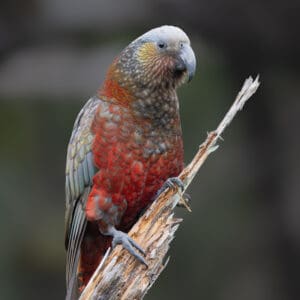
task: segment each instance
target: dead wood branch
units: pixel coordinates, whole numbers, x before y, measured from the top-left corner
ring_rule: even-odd
[[[116,299],[142,299],[163,270],[167,264],[164,260],[179,224],[182,220],[175,217],[173,210],[179,201],[184,203],[181,191],[168,189],[156,199],[130,231],[129,234],[146,252],[146,259],[148,264],[148,268],[142,265],[120,246],[108,252],[95,272],[95,273],[81,295],[80,300],[94,299],[109,300]],[[254,80],[250,76],[245,82],[231,107],[215,131],[210,132],[191,162],[182,172],[179,176],[183,182],[186,189],[192,181],[196,174],[207,158],[218,147],[217,142],[238,111],[242,109],[245,103],[256,91],[260,84],[258,77]]]

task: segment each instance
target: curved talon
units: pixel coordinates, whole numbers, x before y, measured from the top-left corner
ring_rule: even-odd
[[[187,203],[191,203],[192,199],[191,195],[187,193],[184,193],[183,197]]]
[[[184,185],[182,181],[179,177],[170,177],[172,178],[168,178],[164,185],[165,185],[166,183],[167,187],[172,188],[176,188],[176,186],[181,189],[182,192],[184,189]]]
[[[156,197],[157,197],[163,192],[167,189],[169,188],[171,189],[175,189],[177,187],[181,189],[181,192],[183,192],[185,187],[183,182],[182,181],[179,177],[171,177],[167,179],[162,186],[158,191]]]
[[[115,246],[119,244],[123,246],[126,250],[140,262],[148,267],[148,266],[145,260],[134,248],[135,248],[144,255],[145,255],[145,251],[131,238],[125,233],[121,231],[117,230],[112,226],[110,226],[105,234],[105,235],[109,235],[113,237],[112,244],[113,249]]]
[[[182,207],[186,208],[189,212],[192,212],[191,205],[191,196],[189,194],[185,193],[186,194],[183,194],[181,198],[177,204],[177,207]]]

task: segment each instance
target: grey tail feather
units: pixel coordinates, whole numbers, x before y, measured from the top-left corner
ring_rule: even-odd
[[[71,276],[71,278],[69,278],[69,282],[67,282],[67,287],[66,296],[65,300],[78,300],[79,296],[79,291],[77,279],[77,275],[76,272],[73,272]],[[78,251],[76,259],[77,261],[78,262],[80,254],[80,251]]]
[[[68,236],[69,238],[67,254],[66,275],[66,281],[67,291],[66,300],[78,300],[78,293],[77,270],[79,262],[80,256],[80,246],[85,232],[87,221],[84,213],[80,204],[80,202],[84,197],[86,200],[86,195],[90,191],[87,188],[84,195],[78,200],[74,209],[72,222],[69,234]]]

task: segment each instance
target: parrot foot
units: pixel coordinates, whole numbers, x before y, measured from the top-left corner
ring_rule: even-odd
[[[170,188],[171,189],[179,188],[182,192],[184,189],[184,185],[182,181],[179,177],[171,177],[167,179],[162,186],[158,191],[156,195],[156,197],[161,196],[159,195],[165,191],[165,190]]]
[[[170,177],[172,178],[168,178],[163,185],[158,191],[156,197],[157,197],[168,188],[173,189],[179,188],[181,193],[182,192],[183,192],[185,187],[183,182],[182,181],[179,177]],[[190,213],[191,211],[191,206],[190,208],[191,199],[190,195],[186,194],[182,195],[180,200],[177,205],[179,207],[185,207]]]
[[[141,263],[148,267],[148,266],[145,260],[135,249],[136,249],[144,255],[145,255],[145,251],[131,238],[125,233],[121,231],[117,230],[116,230],[114,226],[109,226],[105,234],[113,237],[112,244],[113,249],[116,245],[120,244],[133,256]]]

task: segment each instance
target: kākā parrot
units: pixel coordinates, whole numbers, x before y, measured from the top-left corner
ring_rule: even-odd
[[[157,193],[169,178],[176,178],[183,169],[183,144],[178,101],[176,90],[180,85],[190,80],[194,74],[197,62],[188,37],[180,28],[173,26],[161,26],[147,32],[129,44],[112,63],[107,72],[104,82],[95,95],[85,105],[77,116],[68,147],[66,167],[66,185],[65,244],[67,252],[66,273],[67,295],[66,299],[77,299],[98,265],[108,247],[120,244],[142,263],[146,264],[143,251],[127,234],[143,210],[154,200]]]

